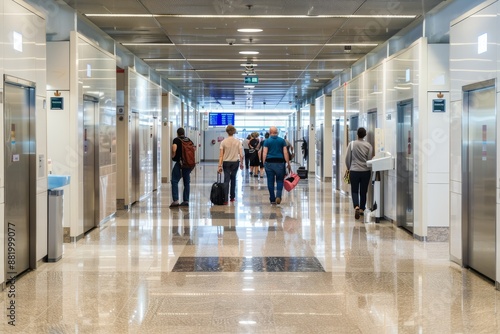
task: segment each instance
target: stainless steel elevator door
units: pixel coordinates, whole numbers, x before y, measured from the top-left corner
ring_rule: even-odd
[[[8,264],[6,272],[15,274],[8,275],[7,279],[23,272],[30,268],[30,217],[30,206],[31,202],[30,189],[30,162],[34,153],[31,145],[35,142],[30,133],[30,108],[34,108],[34,89],[5,83],[5,109],[4,113],[5,135],[5,225],[6,259],[12,259],[7,256],[14,254],[15,258],[12,262],[5,262]],[[11,241],[10,248],[7,241]]]
[[[414,199],[413,191],[414,173],[414,146],[413,139],[414,135],[413,124],[413,100],[398,102],[397,145],[397,206],[396,210],[398,226],[402,227],[413,233],[414,221],[413,203]]]
[[[83,101],[83,150],[84,154],[83,159],[83,184],[84,190],[83,194],[84,200],[84,218],[84,232],[88,231],[96,226],[97,218],[96,220],[98,207],[96,205],[97,186],[96,177],[96,126],[95,117],[98,104],[90,97]]]
[[[160,158],[159,135],[159,128],[158,126],[159,122],[158,118],[154,117],[153,120],[152,134],[153,140],[153,145],[152,147],[153,151],[152,156],[153,154],[153,186],[152,190],[154,191],[158,189],[158,179],[159,181],[158,175],[161,167],[159,165]]]
[[[138,141],[139,155],[139,201],[145,198],[153,191],[153,135],[152,131],[153,125],[153,119],[151,116],[139,113]]]
[[[323,143],[323,138],[324,124],[320,124],[320,125],[316,130],[315,138],[316,150],[315,155],[316,153],[316,176],[320,179],[324,177],[323,162],[323,148],[324,150]]]
[[[469,131],[468,146],[469,144],[468,167],[469,202],[468,207],[469,216],[468,241],[468,265],[491,279],[495,279],[495,252],[496,240],[495,236],[496,206],[496,147],[495,143],[496,135],[495,88],[493,86],[468,92],[469,122],[468,127]]]
[[[132,170],[131,169],[132,180],[131,187],[132,189],[131,194],[132,204],[139,201],[140,195],[140,176],[139,139],[139,114],[133,111],[130,115],[130,134]]]
[[[375,150],[375,130],[377,126],[377,113],[376,109],[373,109],[368,111],[367,118],[367,129],[366,127],[367,133],[366,138],[366,142],[370,143]],[[370,186],[368,187],[367,200],[367,204],[370,209],[373,205],[373,186],[371,186],[371,182],[370,181]],[[370,160],[373,157],[369,157]]]
[[[352,141],[356,140],[357,138],[357,132],[359,125],[359,116],[352,116],[353,117],[350,117],[349,125],[350,123],[349,132],[349,140]]]
[[[341,145],[340,124],[340,119],[336,119],[334,122],[334,134],[333,139],[334,137],[333,154],[333,172],[335,183],[335,189],[340,190],[341,185],[340,176],[340,168],[341,164],[340,159],[341,152],[340,149]]]

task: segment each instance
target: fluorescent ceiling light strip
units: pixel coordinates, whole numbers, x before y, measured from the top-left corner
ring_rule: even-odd
[[[177,46],[173,43],[120,43],[124,46]]]
[[[242,84],[244,83],[242,77],[238,78],[230,77],[232,78],[218,78],[204,77],[200,79],[204,81],[206,80],[217,81],[236,81],[240,82],[240,80]],[[289,78],[290,77],[284,78],[265,78],[259,77],[259,82],[267,81],[265,82],[274,81],[294,81],[301,78],[297,77]],[[168,77],[169,80],[186,80],[186,78],[182,77]]]
[[[347,43],[328,43],[324,45],[327,46],[371,46],[378,46],[378,44],[376,43],[351,43],[345,42]]]
[[[236,30],[239,32],[248,33],[262,32],[263,30],[264,29],[256,28],[241,28]]]
[[[250,44],[240,43],[236,44],[232,44],[232,46],[238,46],[247,47],[251,46],[264,47],[278,47],[282,46],[287,47],[302,47],[325,46],[341,46],[343,47],[347,45],[350,46],[357,46],[362,47],[360,46],[373,47],[379,45],[375,43],[356,43],[352,44],[347,42],[348,43],[338,44],[339,43],[329,44],[318,43],[288,44],[272,43]],[[193,46],[228,47],[227,43],[183,43],[175,45],[179,46]],[[131,43],[122,43],[122,45],[147,45],[149,44]],[[165,45],[170,45],[169,43]],[[155,44],[160,45],[162,44]],[[152,44],[150,45],[156,45]]]
[[[90,14],[84,14],[85,16],[90,17],[141,17],[152,18],[155,16],[151,14],[92,14],[88,13]]]
[[[143,17],[150,18],[154,17],[175,18],[199,18],[203,19],[210,18],[247,18],[251,19],[260,18],[278,19],[276,18],[295,19],[318,19],[339,18],[354,19],[377,18],[404,18],[413,19],[417,17],[417,15],[389,15],[391,14],[379,15],[192,15],[170,14],[95,14],[89,13],[84,16],[91,17]]]
[[[310,72],[328,72],[337,71],[341,69],[308,69],[310,70],[304,69],[262,69],[258,71],[260,72],[250,73],[242,73],[242,75],[247,75],[251,76],[256,75],[259,73],[270,72],[305,72],[303,71]],[[231,71],[238,72],[242,70],[237,68],[236,68],[234,69],[223,69],[225,70],[217,69],[192,69],[184,70],[172,69],[174,70],[162,69],[166,71],[179,72],[212,72]],[[155,70],[159,70],[161,69],[157,69]]]
[[[414,19],[418,15],[392,15],[388,14],[372,15],[204,15],[170,14],[153,14],[154,17],[184,18],[247,18],[251,19],[260,18],[267,18],[274,19],[278,18],[309,19],[348,18],[346,19],[352,18],[356,19],[358,18],[362,19],[367,18],[403,18]],[[107,14],[97,14],[103,16]]]
[[[347,62],[360,60],[357,58],[353,58],[331,59],[263,59],[259,58],[252,61],[260,63],[271,62],[280,62],[284,63],[291,62],[311,62],[315,61],[332,62],[338,61],[339,62]],[[146,62],[152,62],[156,61],[160,62],[175,61],[200,62],[238,62],[240,63],[245,60],[239,59],[179,59],[157,58],[143,58],[142,60]]]
[[[289,44],[271,43],[253,44],[255,43],[250,44],[241,43],[237,44],[232,44],[232,46],[253,47],[258,46],[267,47],[267,46],[271,47],[288,46],[286,47],[299,46],[321,46],[325,45],[321,43],[307,44]],[[226,47],[229,45],[226,43],[184,43],[182,44],[177,44],[177,46],[203,46]],[[347,45],[353,45],[351,44],[342,44],[342,46]]]

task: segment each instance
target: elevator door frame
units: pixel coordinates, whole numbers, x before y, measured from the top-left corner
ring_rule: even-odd
[[[349,139],[348,144],[352,141],[358,140],[357,139],[357,131],[359,127],[359,115],[349,116]]]
[[[496,152],[497,148],[497,137],[496,132],[499,130],[496,128],[497,120],[497,105],[496,101],[497,91],[495,78],[462,87],[463,100],[462,128],[462,258],[463,260],[462,265],[467,268],[471,268],[483,275],[495,281],[496,271],[496,215],[498,214],[496,211],[496,182],[493,182],[494,186],[495,217],[493,218],[495,232],[494,235],[495,239],[494,243],[495,245],[492,256],[492,262],[493,268],[490,273],[482,271],[480,267],[476,267],[472,262],[469,256],[470,237],[472,237],[470,201],[471,194],[470,161],[470,135],[469,131],[470,121],[469,98],[470,92],[482,89],[493,88],[495,115],[495,134],[494,147],[493,151]],[[498,163],[498,159],[495,153],[494,179],[497,179],[496,171]]]
[[[8,95],[6,89],[7,85],[13,86],[19,89],[29,90],[28,100],[29,106],[29,145],[27,145],[29,154],[28,165],[29,198],[28,211],[28,260],[27,267],[20,270],[16,267],[13,269],[9,266],[8,255],[13,253],[9,249],[9,237],[20,238],[20,235],[15,235],[9,234],[7,199],[5,201],[4,216],[5,220],[4,224],[5,242],[5,262],[4,271],[6,274],[6,282],[30,269],[36,269],[37,265],[36,252],[36,226],[37,222],[36,215],[36,168],[37,164],[36,157],[36,128],[35,124],[36,118],[36,83],[8,75],[4,75],[3,92],[4,102],[4,108],[8,105]],[[11,151],[7,147],[10,143],[12,139],[10,126],[5,118],[6,114],[4,109],[4,116],[3,114],[5,132],[4,137],[5,153],[4,151],[5,164],[9,161],[11,157],[8,156]],[[9,188],[7,174],[7,166],[5,165],[4,170],[5,189],[6,197],[8,196]]]
[[[315,144],[316,150],[315,148],[316,168],[316,177],[320,179],[324,178],[324,162],[323,158],[324,152],[324,139],[323,141],[324,135],[324,125],[322,122],[317,129],[315,135]]]
[[[378,109],[374,108],[367,111],[367,124],[366,129],[367,133],[366,140],[372,147],[375,151],[375,130],[377,127],[377,110]],[[367,194],[367,205],[371,208],[374,202],[373,186],[371,180],[370,181]],[[372,159],[372,156],[367,158]],[[377,205],[381,205],[378,202]],[[371,122],[374,121],[374,124]],[[373,127],[370,126],[373,125]]]
[[[90,95],[83,95],[83,106],[86,102],[90,102],[94,104],[93,123],[92,125],[94,130],[93,139],[93,153],[94,157],[93,164],[93,181],[94,191],[92,196],[94,201],[93,206],[93,225],[86,224],[85,216],[86,206],[83,207],[84,213],[84,218],[83,225],[84,233],[88,232],[99,225],[100,202],[99,197],[99,157],[100,153],[99,148],[99,119],[98,115],[99,109],[99,101],[97,98]],[[88,200],[88,195],[85,190],[86,179],[85,176],[85,163],[83,164],[84,172],[84,191],[83,189],[84,203],[86,197]],[[83,108],[83,113],[85,113],[85,106]],[[85,123],[84,120],[82,126],[85,127]],[[85,115],[83,115],[83,116],[85,120]],[[85,131],[83,135],[85,136]]]
[[[132,180],[131,203],[133,204],[139,201],[140,197],[140,174],[139,141],[139,124],[140,120],[138,111],[132,110],[130,114],[131,123],[130,127],[131,131],[131,143],[132,165],[132,171],[131,169]]]
[[[333,174],[335,181],[335,188],[340,191],[341,187],[340,173],[341,161],[340,156],[341,152],[340,148],[341,148],[340,122],[340,119],[334,119],[333,124],[334,134],[333,139],[334,137],[334,143],[333,147],[334,151],[334,169]]]
[[[153,147],[152,145],[153,153],[153,185],[152,190],[155,191],[159,188],[158,176],[160,173],[161,167],[158,166],[160,159],[160,155],[161,153],[159,145],[159,134],[161,129],[159,127],[159,121],[158,117],[153,117],[153,126],[152,130],[153,140]]]
[[[408,99],[397,102],[397,127],[396,131],[397,145],[396,168],[397,172],[396,189],[396,216],[398,226],[403,228],[413,234],[414,232],[414,204],[415,197],[414,184],[414,159],[415,145],[414,140],[415,136],[414,121],[414,106],[413,99]],[[407,140],[407,132],[400,133],[401,129],[399,128],[405,123],[400,121],[400,113],[402,113],[402,108],[407,105],[410,105],[411,115],[411,134],[410,141]],[[410,191],[405,187],[411,187],[411,226],[408,225],[408,205],[410,200],[407,196]],[[404,157],[401,156],[401,150],[405,151],[411,149],[411,162],[406,153]],[[410,166],[411,170],[404,171],[403,174],[402,167]],[[409,144],[411,148],[407,148]],[[410,175],[411,179],[408,181]]]

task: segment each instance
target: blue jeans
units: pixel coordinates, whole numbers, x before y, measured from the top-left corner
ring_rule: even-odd
[[[265,170],[266,172],[268,189],[270,197],[269,198],[271,203],[275,202],[277,197],[282,197],[282,193],[285,175],[286,175],[286,170],[285,163],[281,162],[277,163],[271,162],[265,162]],[[276,183],[276,194],[275,191],[275,181]]]
[[[178,184],[181,178],[183,179],[183,183],[184,187],[183,192],[183,201],[188,203],[190,194],[190,177],[191,169],[182,169],[179,162],[175,162],[174,166],[172,170],[171,182],[172,194],[172,198],[174,202],[179,200],[179,195]]]
[[[229,201],[228,200],[228,198],[229,194],[231,199],[234,199],[236,195],[235,193],[236,185],[236,177],[238,170],[239,165],[239,161],[234,162],[228,161],[227,162],[223,162],[224,180],[225,202]]]

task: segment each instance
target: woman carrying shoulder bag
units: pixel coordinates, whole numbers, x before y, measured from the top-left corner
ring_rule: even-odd
[[[347,168],[350,172],[351,193],[353,205],[355,212],[355,219],[359,219],[366,207],[366,202],[368,187],[370,181],[371,171],[366,162],[373,157],[373,149],[370,143],[366,142],[364,139],[366,136],[366,130],[362,127],[357,129],[357,140],[351,142],[348,146],[345,161]]]

